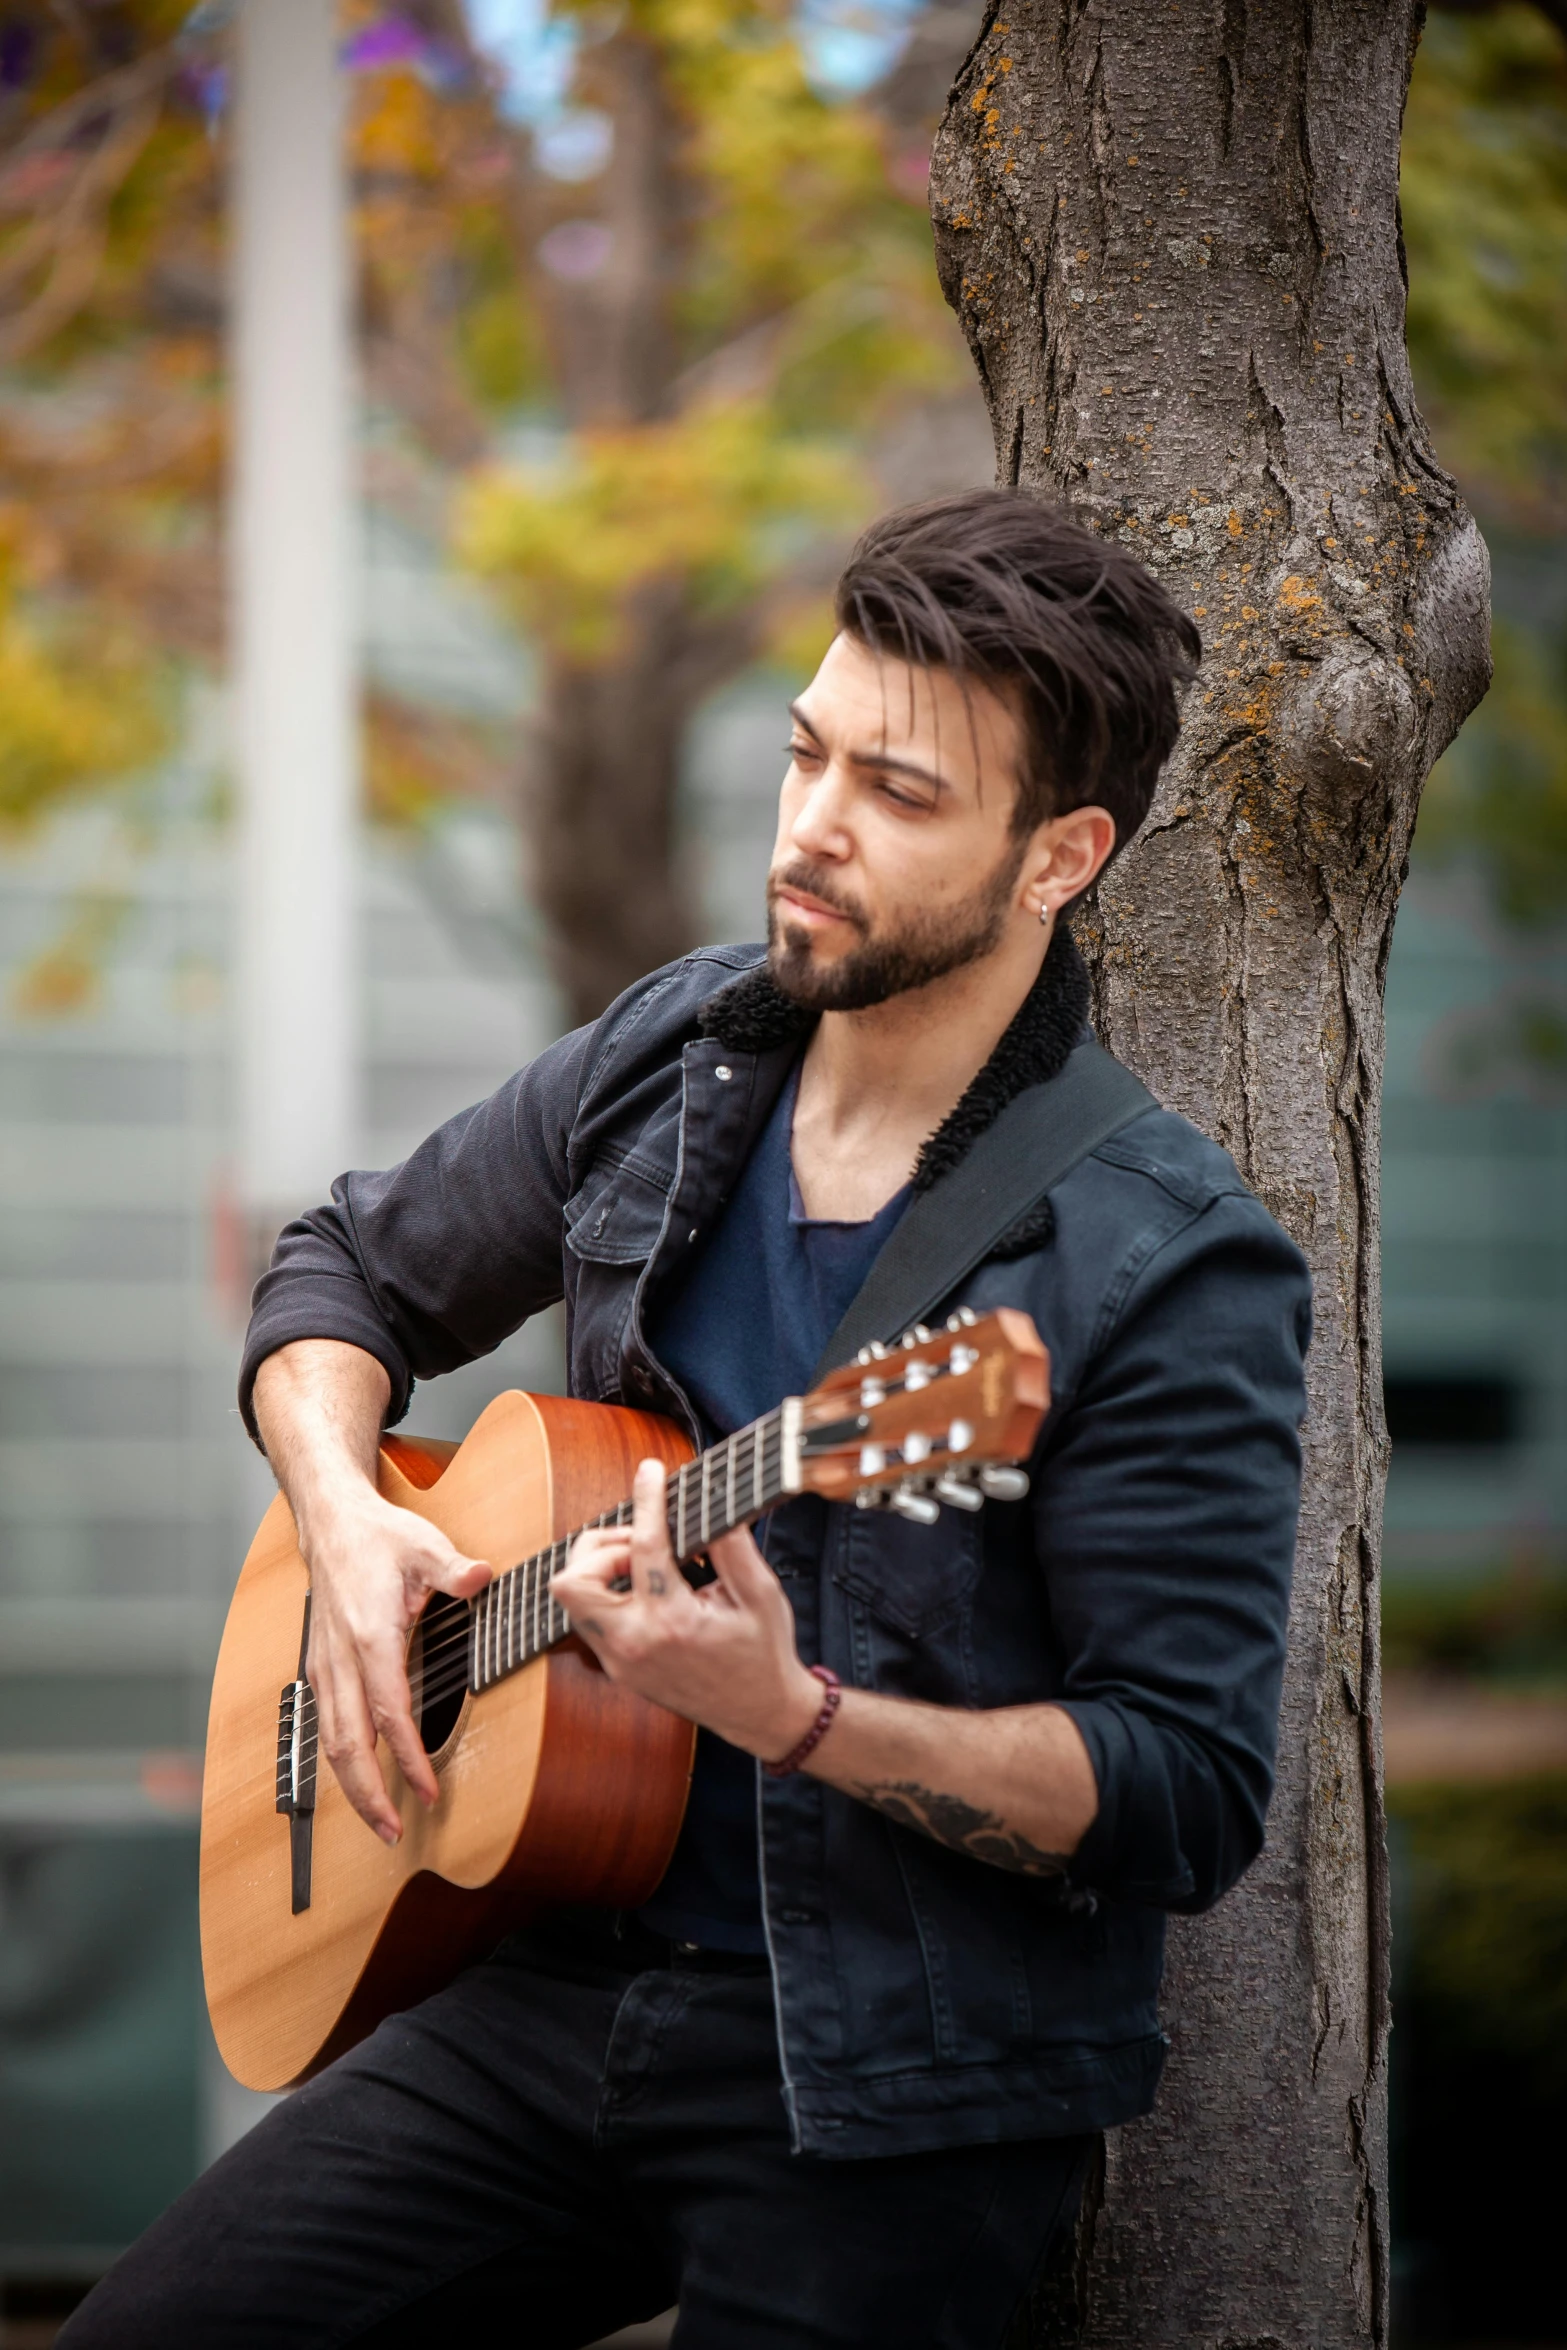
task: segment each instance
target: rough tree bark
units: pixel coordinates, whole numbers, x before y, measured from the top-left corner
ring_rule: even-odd
[[[1166,1100],[1219,1140],[1309,1256],[1317,1285],[1307,1464],[1278,1784],[1265,1856],[1212,1917],[1173,1924],[1164,2008],[1172,2052],[1158,2114],[1112,2138],[1086,2274],[1088,2309],[1057,2279],[1037,2340],[1084,2327],[1093,2345],[1335,2346],[1382,2340],[1386,2322],[1385,2078],[1387,1926],[1378,1715],[1377,1578],[1384,1464],[1376,1249],[1383,970],[1421,782],[1488,682],[1486,552],[1416,413],[1405,354],[1397,182],[1400,117],[1421,13],[1411,0],[1008,0],[992,9],[955,86],[934,159],[933,211],[944,284],[967,332],[992,415],[1001,479],[1065,498],[1098,530],[1133,547],[1199,617],[1208,649],[1180,745],[1144,832],[1079,919],[1104,1037]]]

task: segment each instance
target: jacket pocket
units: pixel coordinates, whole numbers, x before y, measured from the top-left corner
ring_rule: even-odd
[[[646,1263],[660,1235],[666,1207],[666,1193],[653,1181],[624,1164],[597,1164],[564,1208],[565,1246],[583,1264],[625,1265]]]
[[[623,1164],[595,1165],[564,1211],[564,1283],[568,1308],[570,1383],[572,1393],[592,1400],[615,1401],[621,1398],[622,1340],[640,1272],[658,1242],[667,1206],[662,1188]]]
[[[945,1509],[934,1527],[920,1527],[889,1513],[856,1511],[849,1515],[833,1552],[832,1577],[839,1587],[863,1603],[878,1619],[909,1639],[920,1640],[957,1615],[971,1598],[980,1575],[982,1558],[979,1518]]]

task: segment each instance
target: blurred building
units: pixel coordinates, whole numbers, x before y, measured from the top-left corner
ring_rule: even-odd
[[[189,744],[128,816],[111,805],[79,809],[0,857],[0,1938],[0,2273],[96,2271],[257,2109],[208,2054],[195,1945],[196,1805],[208,1681],[229,1591],[272,1484],[237,1421],[232,1387],[245,1290],[245,1239],[234,1191],[231,839],[221,814],[217,713],[197,711]],[[442,1118],[489,1090],[555,1033],[557,1015],[520,898],[516,829],[506,812],[478,805],[420,832],[364,838],[359,912],[365,1027],[366,1161],[390,1163]],[[515,722],[528,686],[517,648],[407,534],[371,518],[362,580],[367,669],[428,706]],[[458,1434],[500,1387],[556,1383],[556,1333],[544,1323],[477,1370],[420,1395],[419,1426]],[[74,938],[87,961],[87,1001],[69,1014],[32,1011],[37,973]]]
[[[1383,1293],[1385,1382],[1393,1456],[1387,1509],[1386,1568],[1391,1585],[1562,1575],[1567,1564],[1567,926],[1524,928],[1499,921],[1483,876],[1472,868],[1430,869],[1417,844],[1416,865],[1400,909],[1387,982],[1387,1061],[1383,1113]],[[1567,642],[1567,546],[1492,533],[1494,607],[1498,617],[1550,644]]]
[[[1383,1290],[1385,1389],[1393,1451],[1386,1526],[1386,1571],[1391,1580],[1451,1581],[1563,1570],[1567,1549],[1567,1084],[1536,1041],[1543,1007],[1567,1003],[1567,939],[1524,939],[1496,924],[1474,874],[1415,875],[1400,912],[1388,979],[1388,1061],[1383,1113]]]

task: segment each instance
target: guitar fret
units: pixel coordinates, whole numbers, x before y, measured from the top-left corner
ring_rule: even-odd
[[[666,1512],[672,1546],[682,1562],[704,1550],[711,1541],[765,1511],[777,1490],[783,1417],[775,1410],[682,1465],[666,1482]],[[472,1603],[468,1636],[468,1681],[477,1694],[543,1653],[569,1631],[569,1618],[553,1594],[553,1577],[564,1568],[573,1536],[566,1534],[496,1578]],[[625,1501],[588,1522],[604,1528],[629,1525],[633,1506]]]

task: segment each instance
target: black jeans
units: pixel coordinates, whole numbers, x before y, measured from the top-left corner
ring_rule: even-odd
[[[268,2116],[158,2221],[79,2308],[60,2338],[61,2350],[312,2350],[349,2343],[386,2350],[465,2343],[570,2350],[678,2302],[677,2350],[797,2350],[806,2345],[962,2350],[1000,2344],[1054,2233],[1075,2215],[1089,2141],[1069,2138],[835,2162],[790,2154],[766,1961],[683,1955],[634,1925],[616,1942],[607,1919],[577,1919],[513,1941],[424,2005],[397,2017]]]

